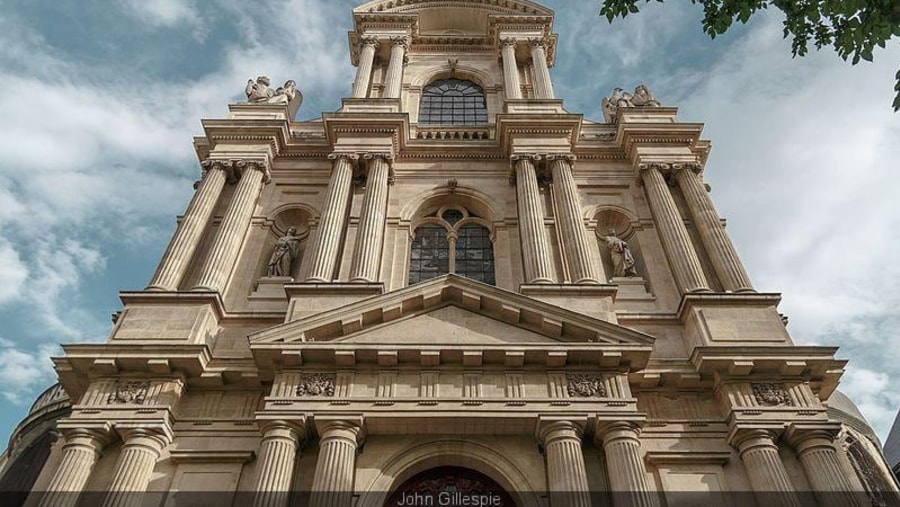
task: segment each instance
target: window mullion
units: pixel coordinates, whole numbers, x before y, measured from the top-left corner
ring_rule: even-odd
[[[449,273],[454,274],[456,273],[456,261],[457,253],[456,248],[458,235],[456,231],[448,232],[448,238],[449,250],[448,254],[449,262]]]

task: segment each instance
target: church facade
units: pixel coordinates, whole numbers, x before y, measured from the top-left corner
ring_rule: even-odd
[[[293,121],[303,97],[290,80],[276,90],[265,76],[247,83],[247,102],[230,106],[226,119],[207,119],[194,143],[204,174],[147,289],[120,294],[124,306],[106,343],[67,345],[55,364],[61,385],[42,398],[14,435],[1,480],[32,492],[19,498],[27,505],[174,505],[337,506],[474,505],[493,506],[684,505],[693,494],[709,505],[880,505],[897,500],[897,489],[874,435],[852,403],[836,390],[845,365],[833,347],[795,346],[777,309],[779,295],[755,291],[702,180],[711,144],[701,137],[702,125],[678,121],[677,109],[660,104],[644,85],[603,99],[604,124],[567,111],[554,93],[550,72],[558,48],[551,10],[525,0],[377,0],[355,8],[349,42],[357,77],[340,110],[311,121]]]

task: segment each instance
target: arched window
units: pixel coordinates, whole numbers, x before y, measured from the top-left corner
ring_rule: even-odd
[[[458,125],[482,125],[487,124],[487,110],[484,92],[481,87],[470,81],[453,78],[435,81],[424,87],[419,110],[419,124]]]
[[[445,207],[424,219],[422,224],[415,229],[410,255],[409,280],[410,285],[418,283],[450,273],[453,273],[495,286],[495,278],[493,244],[490,231],[485,221],[470,213],[465,208],[453,207]]]

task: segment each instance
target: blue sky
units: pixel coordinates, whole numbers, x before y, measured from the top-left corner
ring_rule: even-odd
[[[339,107],[353,80],[346,39],[355,0],[202,1],[198,0],[81,0],[77,2],[6,1],[0,24],[0,76],[7,89],[0,97],[0,403],[0,435],[8,435],[36,395],[55,380],[48,356],[60,353],[57,344],[104,340],[110,328],[110,314],[120,309],[117,291],[144,288],[174,229],[175,218],[186,206],[199,173],[190,138],[201,133],[199,119],[224,117],[227,103],[240,99],[246,79],[265,73],[275,82],[296,79],[306,98],[298,118],[312,118]],[[898,42],[875,54],[875,63],[851,67],[827,51],[792,61],[774,9],[712,42],[701,33],[699,8],[682,1],[648,5],[642,13],[611,25],[598,16],[599,0],[548,0],[543,3],[557,11],[558,55],[553,75],[556,92],[570,110],[600,121],[599,100],[617,86],[629,89],[644,81],[665,105],[679,106],[681,121],[703,122],[714,147],[706,172],[716,202],[759,290],[785,293],[781,310],[792,318],[789,329],[797,343],[840,345],[839,356],[852,361],[840,388],[852,396],[883,439],[900,404],[900,348],[896,334],[900,326],[900,202],[900,183],[894,171],[900,158],[900,116],[891,112],[893,78],[900,55]]]

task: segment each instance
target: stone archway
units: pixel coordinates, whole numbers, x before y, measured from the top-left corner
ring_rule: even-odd
[[[396,488],[390,495],[383,507],[411,507],[418,506],[427,507],[432,506],[445,507],[478,505],[484,507],[516,507],[516,503],[508,492],[489,476],[469,468],[446,466],[426,470],[412,477]]]

